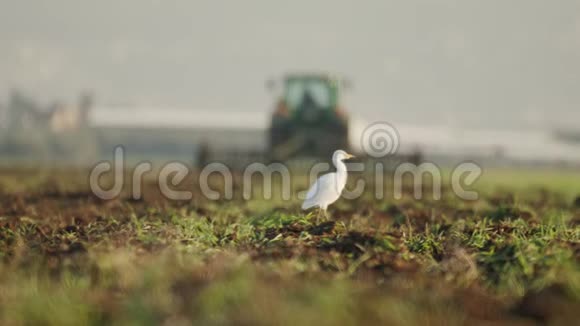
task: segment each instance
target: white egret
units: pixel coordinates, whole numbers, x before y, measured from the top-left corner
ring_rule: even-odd
[[[333,155],[332,161],[337,170],[336,172],[326,174],[317,179],[317,180],[310,188],[302,205],[302,209],[305,210],[316,206],[319,208],[318,217],[320,216],[321,210],[324,214],[325,218],[327,218],[326,210],[328,206],[336,201],[340,196],[346,184],[347,178],[347,169],[343,161],[350,158],[355,157],[342,150],[336,150]]]

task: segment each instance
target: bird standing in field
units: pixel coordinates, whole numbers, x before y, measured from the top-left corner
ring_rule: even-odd
[[[322,211],[327,219],[327,215],[326,211],[328,206],[336,201],[340,196],[346,184],[347,178],[347,169],[343,161],[354,157],[353,155],[349,154],[342,150],[338,150],[334,152],[332,159],[333,163],[337,170],[336,172],[326,174],[317,179],[317,180],[310,188],[302,205],[302,209],[305,210],[317,206],[319,209],[317,220],[318,220]]]

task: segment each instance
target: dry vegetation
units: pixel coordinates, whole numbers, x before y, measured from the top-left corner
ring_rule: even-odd
[[[501,324],[532,325],[540,323],[569,325],[580,319],[580,200],[577,189],[545,181],[541,187],[493,187],[495,181],[487,179],[484,195],[476,202],[462,202],[445,189],[441,201],[411,199],[378,201],[365,197],[354,201],[342,200],[331,209],[332,221],[317,224],[313,215],[300,212],[298,201],[287,202],[259,200],[210,202],[197,195],[189,202],[174,202],[163,199],[152,182],[146,184],[144,200],[134,200],[126,195],[111,201],[98,200],[87,190],[85,171],[47,171],[21,168],[0,170],[0,325],[35,324],[63,325],[158,324],[172,325],[201,324],[314,324],[318,325],[383,324],[406,325]]]

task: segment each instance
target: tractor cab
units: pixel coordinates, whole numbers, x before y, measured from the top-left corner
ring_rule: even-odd
[[[290,111],[294,119],[301,120],[306,123],[313,122],[319,119],[327,119],[332,117],[337,106],[338,98],[338,88],[335,81],[321,76],[292,76],[286,78],[284,90],[284,96],[283,101]]]
[[[339,81],[335,78],[325,75],[302,74],[304,75],[287,75],[283,80],[283,89],[277,102],[270,130],[270,151],[273,160],[280,161],[299,156],[322,157],[327,156],[337,149],[348,149],[348,126],[346,117],[340,108],[339,99]]]

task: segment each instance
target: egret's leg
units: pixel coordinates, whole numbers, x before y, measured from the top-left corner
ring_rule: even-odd
[[[323,210],[325,221],[328,221],[327,207],[326,209],[326,206]]]
[[[317,215],[316,220],[316,224],[318,224],[320,220],[320,216],[322,211],[322,207],[321,209],[319,206]]]

